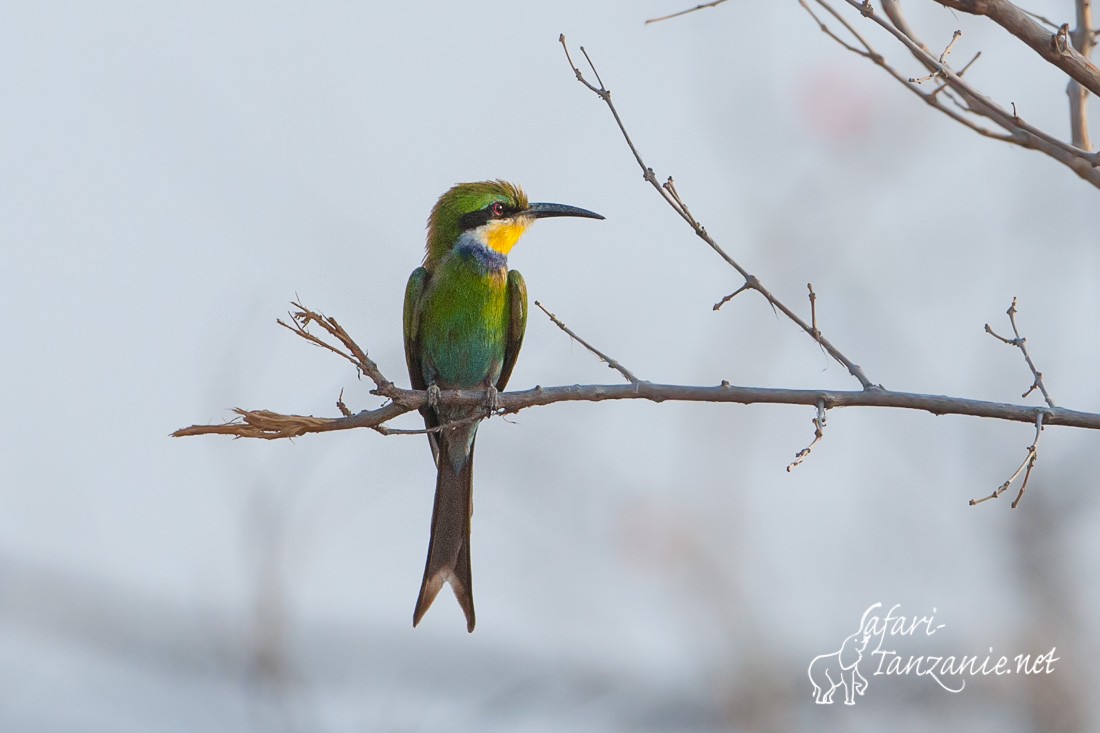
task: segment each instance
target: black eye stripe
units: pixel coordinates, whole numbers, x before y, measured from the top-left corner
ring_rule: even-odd
[[[519,209],[504,202],[492,202],[485,208],[465,214],[459,219],[459,224],[462,231],[475,229],[483,225],[488,221],[495,218],[503,218],[511,215],[517,213]],[[502,204],[503,210],[501,216],[494,216],[492,212],[494,204]]]

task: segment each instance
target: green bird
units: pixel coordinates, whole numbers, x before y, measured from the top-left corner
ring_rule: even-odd
[[[429,403],[420,410],[428,429],[443,427],[427,435],[438,472],[437,476],[429,546],[421,588],[414,611],[413,626],[417,625],[445,582],[449,582],[466,617],[468,632],[475,628],[469,544],[472,497],[473,450],[480,416],[486,415],[486,407],[448,407],[437,404],[440,389],[485,389],[489,407],[495,404],[497,391],[506,387],[522,344],[527,316],[527,290],[520,272],[508,270],[507,255],[528,227],[538,218],[569,216],[603,219],[599,214],[571,206],[547,203],[530,203],[522,190],[513,184],[498,180],[457,184],[441,196],[430,213],[425,260],[409,277],[405,295],[403,324],[406,360],[413,389],[429,391]]]

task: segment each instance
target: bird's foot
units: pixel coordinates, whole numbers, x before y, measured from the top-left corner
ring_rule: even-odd
[[[441,398],[441,390],[434,382],[427,386],[427,406],[432,409],[438,408]]]
[[[496,413],[499,409],[499,392],[495,385],[491,384],[488,384],[486,390],[486,404],[487,414],[490,416]]]

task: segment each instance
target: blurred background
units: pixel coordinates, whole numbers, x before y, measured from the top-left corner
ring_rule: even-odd
[[[746,293],[715,314],[710,307],[741,282],[647,187],[604,105],[575,81],[556,38],[587,47],[648,164],[670,176],[708,231],[787,303],[806,312],[806,282],[815,284],[821,329],[875,381],[890,388],[1018,403],[1032,377],[1019,353],[982,333],[985,322],[1008,334],[1006,307],[1018,295],[1020,327],[1056,401],[1066,407],[1100,411],[1095,317],[1100,291],[1097,191],[1045,156],[981,138],[928,108],[871,64],[837,47],[795,2],[738,2],[646,27],[643,21],[693,4],[652,0],[494,5],[443,3],[4,3],[0,28],[0,84],[4,99],[0,192],[5,354],[0,367],[0,731],[457,731],[1096,730],[1098,641],[1097,434],[1048,428],[1023,506],[966,504],[1004,481],[1025,457],[1032,426],[880,409],[830,411],[825,439],[793,473],[783,470],[814,434],[809,407],[629,403],[559,404],[484,423],[479,436],[472,549],[479,626],[471,636],[446,588],[417,630],[410,626],[427,544],[435,474],[425,439],[355,431],[272,442],[167,436],[181,425],[229,420],[233,406],[332,416],[339,391],[353,411],[380,404],[347,364],[276,327],[292,298],[338,318],[394,381],[405,384],[400,322],[404,282],[422,256],[425,219],[437,196],[455,182],[500,177],[521,183],[532,198],[592,208],[607,221],[558,220],[538,225],[511,254],[535,298],[643,379],[677,383],[856,389],[859,384],[760,299]],[[1058,653],[1052,675],[972,677],[957,695],[920,676],[874,677],[855,707],[814,705],[806,671],[813,657],[836,650],[874,602],[945,624],[933,638],[896,641],[904,654]],[[984,54],[966,78],[1035,125],[1066,135],[1065,79],[995,25],[914,0],[908,17],[932,46],[963,30],[952,59]],[[510,387],[615,381],[619,378],[535,311]],[[850,17],[905,75],[925,74],[892,40]],[[1027,7],[1059,21],[1072,19],[1072,3],[1036,0]]]

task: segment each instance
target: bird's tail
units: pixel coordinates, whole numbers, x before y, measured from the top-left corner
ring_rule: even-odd
[[[442,444],[438,459],[438,469],[428,554],[420,593],[414,610],[413,625],[417,625],[436,597],[444,582],[449,582],[466,617],[468,631],[472,632],[475,625],[469,546],[472,497],[473,445],[471,441],[466,459],[457,471]],[[440,438],[455,437],[440,434]]]

